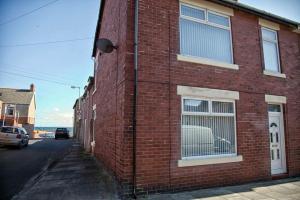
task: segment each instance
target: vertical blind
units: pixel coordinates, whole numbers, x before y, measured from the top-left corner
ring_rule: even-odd
[[[211,59],[220,61],[228,63],[232,63],[232,56],[231,37],[229,17],[222,16],[207,10],[198,9],[194,7],[190,7],[189,5],[181,4],[180,25],[180,48],[181,54],[186,55]]]
[[[205,100],[183,99],[182,124],[182,157],[184,158],[196,156],[204,156],[225,155],[234,154],[236,153],[235,134],[235,119],[234,102],[221,102],[217,101]]]

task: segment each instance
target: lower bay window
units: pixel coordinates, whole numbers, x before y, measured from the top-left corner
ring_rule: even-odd
[[[235,121],[235,110],[234,101],[228,101],[204,99],[186,98],[182,98],[182,147],[181,145],[182,158],[198,157],[199,158],[207,158],[217,156],[221,156],[236,155],[236,144]]]
[[[181,96],[181,158],[178,162],[179,167],[202,165],[225,163],[234,162],[239,162],[243,160],[242,156],[237,154],[236,122],[235,101],[239,99],[239,93],[235,91],[183,86],[177,86],[177,94]]]

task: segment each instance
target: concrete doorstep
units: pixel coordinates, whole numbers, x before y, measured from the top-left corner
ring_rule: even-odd
[[[13,200],[89,200],[101,200],[118,199],[116,185],[114,181],[107,172],[104,171],[103,167],[99,166],[96,162],[90,155],[85,153],[78,143],[74,143],[71,149],[66,156],[56,161],[51,163],[49,167],[34,178],[34,183],[32,181],[24,187],[20,193],[13,197]]]

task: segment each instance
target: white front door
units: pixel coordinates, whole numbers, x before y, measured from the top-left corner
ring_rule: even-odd
[[[270,112],[269,110],[269,129],[270,145],[271,165],[271,173],[274,174],[278,174],[285,173],[286,171],[285,147],[284,140],[284,131],[282,115],[281,109],[278,110],[281,112]]]

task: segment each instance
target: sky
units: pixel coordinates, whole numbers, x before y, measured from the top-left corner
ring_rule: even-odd
[[[27,12],[53,1],[54,0],[0,0],[0,87],[19,88],[27,89],[31,83],[35,83],[37,108],[36,113],[36,126],[72,126],[73,109],[72,108],[76,98],[78,98],[78,89],[71,89],[70,85],[80,86],[83,94],[83,87],[87,82],[88,76],[93,74],[93,61],[91,57],[93,44],[93,39],[95,31],[99,8],[100,0],[59,0],[31,14],[5,24],[7,21]],[[8,46],[13,45],[78,39],[85,38],[79,41],[26,46]],[[61,83],[59,84],[38,79],[43,79]],[[18,75],[28,76],[23,77]],[[36,79],[28,78],[35,77]]]
[[[36,126],[72,126],[73,118],[73,106],[75,101],[78,96],[78,89],[71,89],[70,85],[80,86],[82,95],[84,85],[87,83],[88,76],[93,75],[93,61],[91,57],[92,53],[93,41],[99,9],[100,0],[0,0],[0,87],[18,88],[27,89],[32,82],[36,87],[36,99],[37,103],[36,118]],[[300,22],[300,0],[239,0],[240,2],[272,13],[296,21]],[[18,16],[45,5],[46,6],[24,16],[18,17]]]

